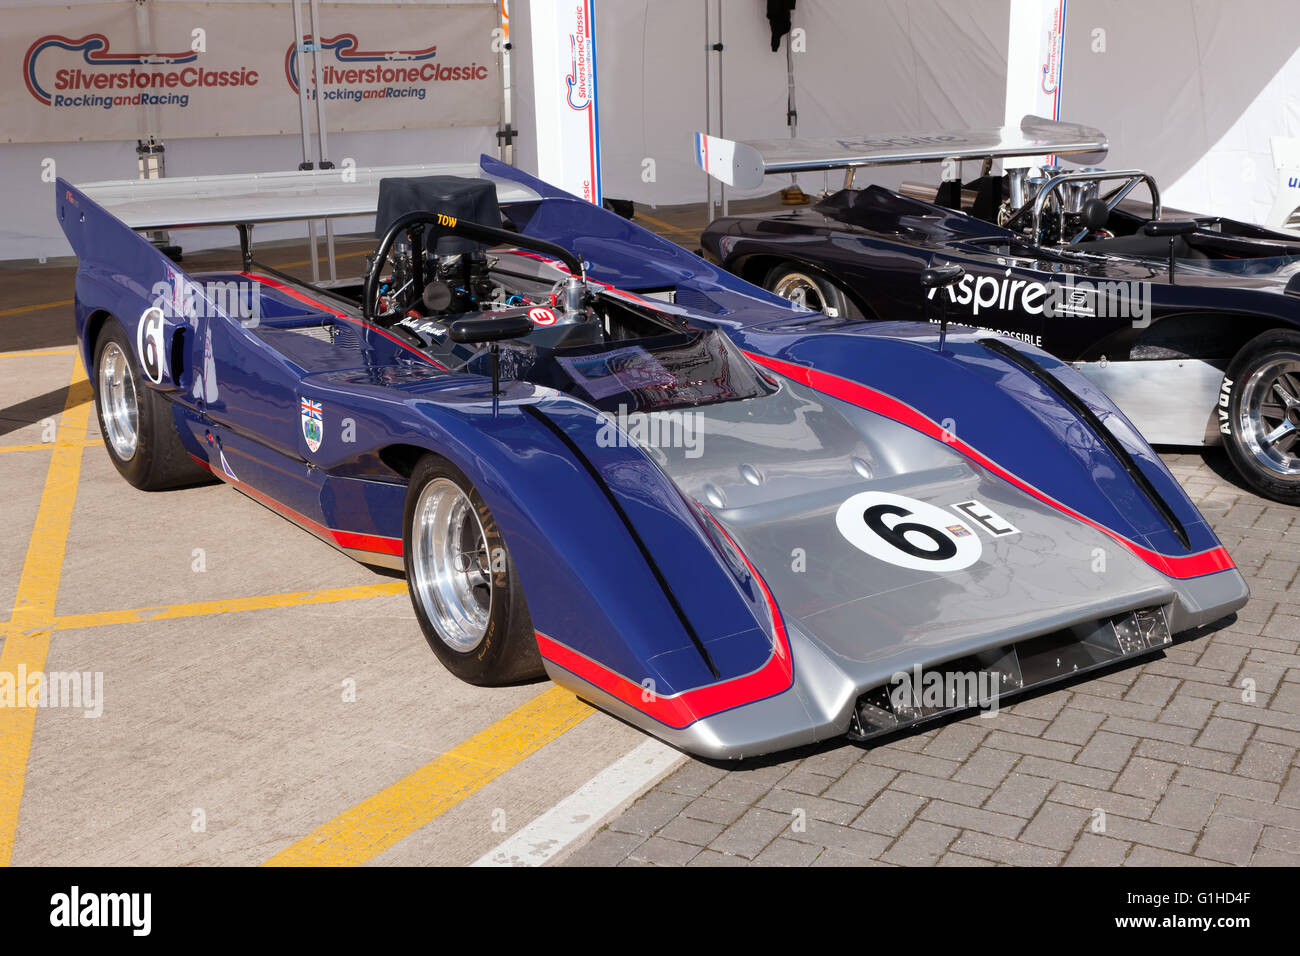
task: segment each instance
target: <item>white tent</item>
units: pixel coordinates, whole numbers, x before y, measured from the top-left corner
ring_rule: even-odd
[[[1276,0],[1064,0],[1060,118],[1097,127],[1108,135],[1111,147],[1106,166],[1144,168],[1155,175],[1167,205],[1264,222],[1277,192],[1270,139],[1300,136],[1300,25],[1291,3]],[[692,134],[706,124],[706,104],[712,101],[710,130],[736,140],[786,136],[787,81],[785,48],[772,52],[765,0],[595,0],[604,195],[657,205],[704,201],[708,182],[693,162]],[[792,16],[801,51],[793,54],[799,134],[809,136],[999,125],[1004,120],[1011,13],[1022,0],[799,0]],[[0,173],[6,185],[6,217],[0,225],[0,259],[67,254],[51,212],[50,187],[38,180],[43,159],[54,157],[60,173],[77,182],[134,175],[134,142],[0,145]],[[480,127],[330,134],[331,153],[363,165],[473,161],[479,152],[496,153],[495,129]],[[296,135],[167,141],[167,172],[179,176],[294,169],[300,156]],[[518,164],[536,169],[528,0],[511,3]],[[890,186],[917,173],[889,168],[872,177]],[[821,174],[803,174],[799,183],[811,193],[827,182]],[[18,96],[23,91],[14,71],[0,96]],[[35,0],[4,0],[4,6],[31,6]],[[789,183],[773,178],[764,193]],[[190,249],[203,239],[185,237]],[[707,49],[720,38],[722,52]]]
[[[705,198],[705,181],[694,164],[692,135],[705,121],[705,57],[711,61],[712,131],[734,139],[762,139],[786,136],[787,76],[784,40],[780,51],[773,52],[762,0],[717,3],[698,0],[622,0],[597,7],[597,34],[602,70],[602,136],[607,194],[649,203],[699,202]],[[928,0],[887,0],[868,4],[830,0],[799,0],[793,16],[794,29],[801,30],[793,55],[799,135],[813,137],[954,126],[961,127],[1000,125],[1002,118],[1007,36],[1007,0],[967,0],[945,3]],[[721,53],[707,51],[704,30],[705,6],[713,8],[709,43],[719,40],[717,8],[721,6]],[[823,187],[822,175],[800,178],[807,192]],[[655,182],[642,181],[644,160],[654,159]],[[717,101],[720,80],[723,100],[720,118]],[[773,181],[767,192],[789,183]]]
[[[1060,118],[1098,127],[1109,136],[1111,168],[1145,168],[1157,178],[1167,205],[1263,223],[1277,192],[1270,138],[1300,136],[1300,20],[1287,0],[1071,0],[1059,3],[1065,17]],[[786,49],[772,53],[764,0],[597,0],[605,195],[658,204],[704,201],[707,183],[693,163],[691,133],[705,124],[706,59],[711,62],[712,131],[736,140],[786,136]],[[798,0],[791,21],[802,33],[803,52],[793,53],[799,134],[809,136],[997,125],[1003,122],[1012,0]],[[874,177],[889,185],[916,174],[887,169]],[[525,164],[534,145],[525,130],[520,152]],[[720,5],[722,53],[706,50],[717,38]],[[804,176],[804,189],[821,188],[822,177]],[[720,65],[723,94],[720,131],[717,102]],[[653,160],[654,181],[646,181],[647,160]],[[705,36],[706,7],[712,28]]]

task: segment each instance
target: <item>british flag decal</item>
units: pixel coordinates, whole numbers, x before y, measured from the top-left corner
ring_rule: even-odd
[[[301,398],[301,420],[303,433],[308,449],[314,454],[319,448],[323,440],[323,416],[321,403],[307,398]]]

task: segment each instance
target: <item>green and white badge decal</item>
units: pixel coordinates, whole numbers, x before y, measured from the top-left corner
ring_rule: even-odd
[[[306,444],[310,452],[314,453],[318,451],[323,441],[323,415],[322,404],[318,401],[303,397],[300,406],[302,430]]]

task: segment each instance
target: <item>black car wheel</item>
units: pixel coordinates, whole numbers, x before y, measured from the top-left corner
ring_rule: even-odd
[[[1283,328],[1264,333],[1247,343],[1232,360],[1222,382],[1219,401],[1219,421],[1228,454],[1236,468],[1251,486],[1267,497],[1291,504],[1300,504],[1300,334]]]
[[[764,280],[764,287],[778,295],[811,310],[833,316],[861,318],[861,314],[841,288],[828,278],[818,272],[787,261],[770,270]]]
[[[443,458],[429,453],[417,463],[409,483],[405,508],[403,550],[409,591],[418,621],[430,646],[447,669],[466,682],[481,685],[509,684],[541,676],[544,670],[519,580],[502,536],[485,502],[464,474]]]
[[[133,486],[146,491],[160,490],[212,480],[210,473],[188,455],[176,430],[171,404],[157,391],[147,386],[124,330],[114,319],[105,323],[95,344],[93,386],[98,421],[110,459],[121,475]]]

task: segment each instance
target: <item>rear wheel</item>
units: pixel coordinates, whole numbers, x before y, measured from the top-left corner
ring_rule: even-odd
[[[1300,504],[1300,333],[1276,328],[1264,333],[1247,343],[1230,363],[1222,383],[1219,404],[1219,419],[1229,457],[1244,479],[1262,495],[1291,504]]]
[[[447,669],[464,681],[481,685],[509,684],[541,676],[544,671],[521,586],[504,541],[486,503],[465,476],[446,460],[430,453],[416,465],[409,484],[405,510],[403,551],[409,590],[416,615],[428,643]]]
[[[210,473],[192,459],[186,451],[175,428],[171,404],[159,393],[145,384],[125,332],[119,323],[110,319],[104,326],[95,344],[93,387],[97,417],[109,456],[118,471],[132,485],[143,490],[159,490],[210,480]]]
[[[853,304],[843,289],[827,277],[816,271],[791,262],[785,262],[770,270],[764,280],[764,287],[778,295],[811,310],[834,316],[861,318],[863,314]]]

